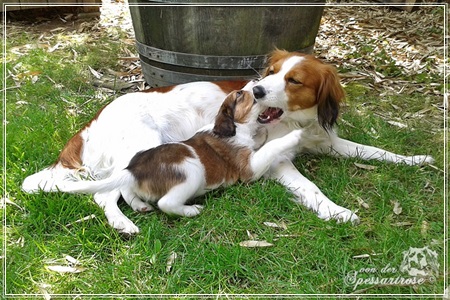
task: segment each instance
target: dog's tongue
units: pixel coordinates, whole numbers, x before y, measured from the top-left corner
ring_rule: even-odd
[[[262,124],[266,124],[270,123],[275,120],[279,118],[283,113],[283,112],[281,109],[272,107],[270,107],[267,109],[262,113],[258,116],[258,122]]]

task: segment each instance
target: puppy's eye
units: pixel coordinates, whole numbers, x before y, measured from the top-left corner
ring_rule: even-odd
[[[274,70],[269,70],[268,73],[268,75],[273,75],[275,73]]]
[[[287,82],[288,80],[288,84],[289,83],[297,85],[303,84],[301,82],[293,78],[288,78]]]
[[[236,91],[236,98],[238,98],[242,96],[243,92],[242,91],[238,91],[237,93]]]

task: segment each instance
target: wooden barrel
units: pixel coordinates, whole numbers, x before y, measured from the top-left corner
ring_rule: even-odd
[[[267,54],[276,48],[312,53],[324,6],[325,0],[316,0],[317,4],[311,5],[272,6],[267,4],[259,4],[235,6],[215,5],[209,1],[204,5],[180,5],[181,3],[188,4],[190,1],[172,0],[161,0],[147,1],[145,6],[139,0],[129,0],[131,15],[144,76],[148,84],[153,87],[184,83],[194,81],[206,81],[255,78],[264,66]]]

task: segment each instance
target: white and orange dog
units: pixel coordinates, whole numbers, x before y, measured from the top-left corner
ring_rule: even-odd
[[[315,153],[324,153],[341,157],[355,157],[415,165],[433,162],[432,158],[426,155],[410,156],[399,155],[374,147],[358,144],[338,137],[332,129],[338,117],[340,104],[343,100],[344,94],[336,70],[331,66],[323,63],[312,56],[278,50],[271,54],[265,74],[258,83],[239,81],[215,82],[198,82],[153,89],[146,93],[132,93],[120,97],[99,111],[93,120],[72,137],[66,145],[55,164],[26,178],[22,186],[23,190],[30,193],[40,190],[49,191],[57,191],[57,182],[64,181],[81,173],[97,180],[107,178],[125,168],[136,153],[165,143],[183,141],[193,136],[197,130],[208,124],[213,122],[223,100],[231,91],[241,89],[245,85],[252,90],[255,98],[263,101],[269,107],[257,119],[267,130],[267,142],[296,129],[304,128],[298,149],[289,155],[280,155],[272,164],[266,176],[277,180],[288,188],[295,196],[296,200],[315,212],[321,218],[325,220],[335,219],[342,222],[350,221],[355,223],[360,220],[355,213],[334,203],[324,195],[316,185],[302,175],[295,167],[291,161],[295,154],[304,151]],[[108,222],[119,231],[130,234],[137,233],[139,229],[118,209],[117,202],[121,194],[119,188],[108,191],[95,193],[94,198],[97,204],[104,209]],[[134,210],[145,211],[145,206],[130,204]]]
[[[249,182],[260,178],[269,168],[272,162],[280,155],[295,150],[301,135],[302,129],[291,131],[285,136],[268,142],[255,152],[255,138],[258,134],[258,117],[267,107],[260,105],[249,91],[235,91],[228,95],[220,108],[214,124],[201,129],[191,138],[182,142],[167,143],[136,154],[125,169],[105,179],[94,181],[77,181],[58,184],[58,189],[65,192],[92,193],[106,192],[116,189],[120,190],[122,197],[132,206],[147,210],[152,208],[146,203],[156,204],[159,209],[168,214],[190,217],[198,215],[203,207],[199,205],[186,205],[187,201],[219,187],[233,184],[238,181]]]

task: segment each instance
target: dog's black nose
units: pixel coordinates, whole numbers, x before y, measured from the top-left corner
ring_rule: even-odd
[[[264,97],[267,93],[264,87],[259,85],[258,85],[254,87],[253,88],[253,92],[254,96],[256,99],[260,99]]]

